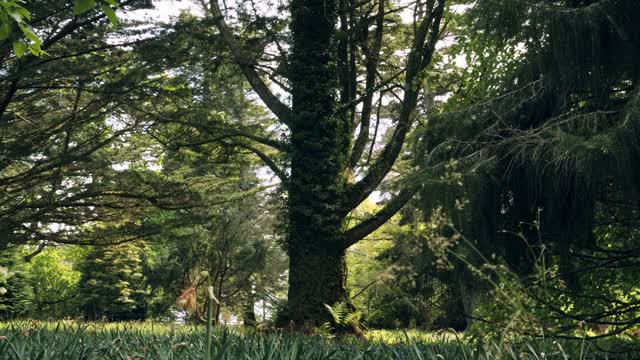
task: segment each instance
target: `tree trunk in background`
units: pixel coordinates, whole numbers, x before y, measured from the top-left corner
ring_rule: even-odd
[[[461,300],[463,306],[464,312],[464,316],[467,330],[474,322],[474,315],[475,299],[477,295],[477,292],[473,285],[466,283],[463,277],[459,281]]]
[[[255,297],[252,289],[250,287],[247,292],[244,306],[243,317],[243,326],[255,326],[257,322],[256,318],[255,309]]]
[[[437,319],[434,323],[435,327],[445,329],[453,329],[456,331],[463,331],[467,325],[465,317],[465,306],[462,299],[462,295],[460,286],[456,286],[460,281],[452,274],[450,274],[445,278],[441,280],[449,285],[446,296],[443,303],[444,316]]]

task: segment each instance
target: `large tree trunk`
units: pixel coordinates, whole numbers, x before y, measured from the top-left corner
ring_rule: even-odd
[[[310,321],[317,325],[323,322],[332,321],[324,304],[331,306],[340,301],[347,301],[346,280],[346,266],[343,252],[336,252],[331,249],[325,249],[319,248],[313,249],[309,246],[303,245],[295,249],[290,249],[289,290],[288,298],[289,314],[292,321],[299,325]]]
[[[331,305],[347,298],[345,288],[346,270],[342,237],[344,214],[340,203],[351,136],[347,117],[336,113],[338,81],[335,38],[337,15],[337,3],[331,0],[293,0],[291,4],[293,43],[291,66],[293,120],[291,126],[291,173],[289,187],[289,222],[288,247],[290,260],[289,277],[289,316],[298,326],[307,321],[319,322],[329,320],[323,304]]]

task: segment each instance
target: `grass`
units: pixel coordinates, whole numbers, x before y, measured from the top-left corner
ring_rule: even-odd
[[[271,359],[276,360],[315,360],[420,359],[455,359],[482,360],[505,359],[640,359],[640,351],[605,354],[590,343],[578,342],[555,342],[550,340],[514,345],[509,345],[492,342],[484,346],[474,346],[455,334],[374,330],[368,333],[365,339],[348,338],[339,340],[318,336],[288,335],[277,332],[262,333],[238,328],[215,328],[213,332],[213,343],[210,359],[247,360]],[[122,359],[205,359],[206,337],[204,327],[187,326],[155,323],[118,323],[114,324],[74,322],[70,321],[52,322],[23,321],[19,322],[0,323],[0,359],[40,360],[57,359],[67,360]]]

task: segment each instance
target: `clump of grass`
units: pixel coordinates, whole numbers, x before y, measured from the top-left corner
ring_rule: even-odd
[[[260,332],[238,328],[214,328],[211,335],[212,343],[210,351],[206,352],[207,344],[206,327],[145,322],[141,323],[86,323],[66,321],[58,322],[18,322],[0,323],[0,358],[10,360],[45,360],[62,359],[66,360],[129,359],[180,359],[253,360],[257,359],[286,360],[303,359],[326,360],[407,360],[446,359],[500,360],[505,359],[574,359],[583,360],[610,358],[621,359],[638,359],[640,351],[628,351],[608,357],[594,347],[578,342],[556,342],[549,340],[504,346],[500,343],[472,344],[453,333],[429,333],[394,331],[374,331],[369,333],[365,339],[359,338],[330,339],[320,336],[287,335],[277,331]]]

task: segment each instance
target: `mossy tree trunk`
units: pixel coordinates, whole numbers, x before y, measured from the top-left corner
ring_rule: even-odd
[[[337,101],[338,73],[336,43],[337,3],[331,0],[293,0],[291,4],[293,45],[291,72],[293,121],[291,128],[291,174],[289,184],[289,224],[288,243],[290,260],[289,277],[289,311],[291,319],[298,323],[311,319],[318,321],[328,320],[322,304],[332,305],[347,298],[345,285],[346,272],[341,235],[343,220],[341,213],[340,197],[345,183],[344,179],[350,140],[348,117],[336,113]]]

